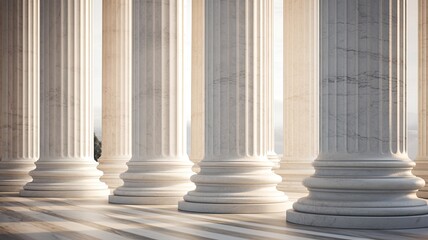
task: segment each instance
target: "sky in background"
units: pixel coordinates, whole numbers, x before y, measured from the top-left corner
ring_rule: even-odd
[[[417,150],[417,97],[418,57],[418,29],[417,18],[418,14],[417,9],[418,0],[408,0],[408,17],[407,21],[408,31],[408,44],[407,48],[408,54],[408,64],[407,68],[408,80],[408,99],[409,153],[410,157],[414,158]],[[283,0],[274,0],[274,74],[275,122],[275,149],[277,153],[282,153],[283,144],[282,139],[282,102],[283,86],[282,82],[283,78],[283,23],[282,19],[283,15]],[[93,0],[93,86],[94,118],[94,127],[96,135],[102,138],[102,123],[101,119],[102,107],[102,28],[102,0]],[[184,64],[185,100],[185,115],[190,122],[191,80],[191,0],[184,0]]]

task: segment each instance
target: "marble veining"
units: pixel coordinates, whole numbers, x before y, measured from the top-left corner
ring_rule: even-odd
[[[321,1],[320,34],[320,55],[321,59],[320,72],[321,89],[320,96],[321,106],[320,113],[321,141],[321,152],[392,154],[406,154],[406,106],[404,101],[406,97],[405,60],[404,47],[406,39],[402,28],[405,23],[405,4],[399,1],[379,1],[369,4],[364,1]]]
[[[406,0],[356,1],[320,0],[320,23],[320,154],[313,164],[316,172],[302,183],[310,190],[308,196],[298,200],[287,213],[287,221],[308,225],[329,227],[383,229],[428,227],[428,206],[425,200],[417,198],[416,193],[418,189],[424,186],[424,180],[413,175],[411,171],[415,164],[407,157],[406,120],[406,67],[405,63],[406,37]]]

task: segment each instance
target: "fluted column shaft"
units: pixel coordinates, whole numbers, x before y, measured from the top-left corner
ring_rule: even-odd
[[[131,134],[131,128],[132,122],[131,115],[132,105],[131,101],[132,75],[131,71],[132,61],[132,35],[131,31],[132,13],[132,1],[126,0],[103,0],[103,7],[103,105],[102,103],[103,113],[102,119],[103,137],[103,149],[98,168],[104,172],[101,178],[111,189],[121,186],[124,182],[120,179],[119,175],[127,170],[126,162],[130,160],[132,143]]]
[[[186,192],[194,187],[190,180],[192,164],[189,159],[186,152],[186,128],[183,109],[183,56],[182,52],[183,38],[183,2],[170,0],[155,1],[145,0],[133,0],[133,121],[133,137],[132,158],[127,164],[129,169],[120,176],[125,183],[114,191],[114,195],[110,196],[110,202],[132,204],[176,204]]]
[[[288,192],[306,192],[307,190],[302,184],[303,179],[309,176],[314,172],[311,164],[316,157],[318,152],[318,78],[318,26],[319,22],[318,15],[318,1],[310,0],[302,0],[298,1],[290,0],[285,0],[283,8],[284,10],[284,92],[283,96],[284,102],[284,111],[283,115],[284,127],[284,150],[280,168],[275,172],[283,177],[282,183],[278,185],[278,189]]]
[[[91,32],[91,1],[83,0],[71,0],[65,1],[45,0],[40,3],[41,65],[41,148],[40,158],[36,163],[36,169],[31,172],[33,181],[25,185],[20,195],[24,196],[47,197],[73,197],[102,196],[108,194],[107,186],[98,180],[102,173],[96,169],[97,164],[94,160],[93,153],[93,141],[94,137],[93,124],[91,68],[91,51],[92,47]]]
[[[413,173],[428,182],[428,133],[427,129],[428,125],[428,78],[428,14],[428,2],[423,0],[419,0],[419,18],[419,82],[419,102],[418,106],[419,110],[419,120],[418,124],[419,128],[418,141],[418,154],[416,160],[416,166]],[[428,185],[426,185],[418,191],[417,196],[424,198],[428,198]]]
[[[416,198],[416,190],[424,185],[424,181],[412,175],[411,171],[415,163],[407,157],[406,118],[406,0],[356,1],[320,0],[320,7],[320,130],[320,154],[314,163],[315,174],[305,180],[304,185],[309,189],[309,196],[300,199],[293,206],[294,210],[287,211],[287,221],[309,225],[348,228],[373,228],[378,229],[428,227],[428,207],[426,201]]]
[[[275,142],[274,138],[275,134],[274,113],[274,93],[273,64],[273,46],[273,1],[266,1],[265,6],[266,10],[266,14],[272,17],[267,18],[267,20],[263,22],[263,26],[265,30],[263,34],[263,38],[265,49],[263,56],[261,56],[262,65],[264,66],[264,78],[263,78],[266,83],[266,91],[265,95],[266,99],[266,112],[265,117],[266,125],[265,123],[266,129],[265,139],[267,146],[267,156],[269,160],[273,161],[275,165],[274,168],[275,169],[279,168],[280,161],[280,157],[275,151]]]
[[[194,29],[205,33],[196,35],[200,37],[199,41],[204,42],[205,76],[203,80],[205,88],[205,137],[204,158],[199,164],[201,171],[196,175],[192,176],[192,180],[196,185],[196,189],[190,192],[184,197],[184,201],[179,203],[179,210],[201,212],[226,213],[239,213],[284,211],[287,198],[283,193],[276,190],[276,185],[281,181],[280,177],[272,172],[273,163],[267,159],[266,126],[266,92],[267,84],[265,80],[267,76],[266,52],[268,48],[268,39],[265,34],[269,31],[267,23],[272,16],[268,8],[270,1],[261,0],[243,1],[223,1],[215,0],[203,1],[195,0],[192,5],[204,12],[195,16],[204,18],[199,20],[205,23],[203,29]]]
[[[200,171],[198,164],[204,157],[204,119],[205,115],[204,113],[205,109],[204,102],[204,81],[203,81],[205,74],[204,41],[199,40],[204,38],[204,29],[203,6],[204,8],[203,0],[197,0],[192,2],[192,71],[191,94],[191,149],[190,158],[194,163],[193,169],[196,173]]]
[[[19,191],[25,183],[32,180],[28,173],[35,167],[34,163],[39,157],[39,37],[39,0],[0,0],[0,7],[0,121],[0,191]]]

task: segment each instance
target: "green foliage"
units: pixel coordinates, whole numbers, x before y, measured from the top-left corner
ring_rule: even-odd
[[[98,161],[98,159],[101,155],[102,151],[102,142],[98,139],[96,135],[94,133],[94,157],[95,161]]]

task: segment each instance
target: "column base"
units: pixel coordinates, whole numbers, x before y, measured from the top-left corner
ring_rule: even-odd
[[[199,164],[201,160],[202,159],[198,159],[194,158],[196,159],[190,159],[193,164],[191,169],[193,173],[197,174],[198,173],[199,173],[201,169],[200,168]]]
[[[198,173],[199,173],[201,169],[200,169],[199,165],[195,164],[191,167],[193,168],[191,169],[193,173],[197,174]]]
[[[306,187],[302,184],[302,182],[305,177],[304,176],[301,180],[291,181],[289,180],[278,184],[277,189],[280,191],[282,191],[288,194],[289,193],[307,193],[308,191]]]
[[[10,159],[0,162],[0,192],[19,192],[28,181],[29,183],[32,179],[28,173],[35,168],[34,161],[35,163],[35,159]]]
[[[269,152],[267,155],[268,160],[274,163],[274,167],[273,165],[272,170],[278,169],[280,168],[280,164],[282,156],[277,154],[274,152]]]
[[[120,186],[124,183],[122,179],[120,178],[120,174],[128,170],[126,163],[130,160],[130,157],[108,157],[102,155],[98,160],[98,170],[102,171],[104,173],[103,174],[100,178],[101,181],[107,184],[110,189],[114,189]]]
[[[417,197],[421,198],[428,199],[428,190],[426,189],[422,189],[418,191],[416,195],[417,195]]]
[[[106,197],[110,192],[106,184],[105,184],[98,179],[102,176],[102,172],[96,169],[97,163],[89,158],[83,159],[75,158],[77,159],[42,159],[36,162],[36,167],[30,174],[34,181],[25,184],[19,194],[24,197],[41,197],[64,198]]]
[[[263,158],[239,159],[229,159],[222,161],[201,161],[199,164],[201,170],[198,174],[191,177],[192,182],[196,184],[196,189],[187,193],[183,198],[184,202],[179,202],[179,210],[195,212],[216,213],[254,213],[285,212],[288,198],[284,193],[277,190],[276,186],[281,181],[280,177],[272,172],[273,162]]]
[[[417,228],[421,228],[428,227],[428,214],[423,215],[407,216],[351,216],[331,215],[315,214],[298,212],[294,210],[288,210],[286,213],[286,221],[297,224],[320,227],[342,228],[359,229],[394,229]]]
[[[413,172],[413,174],[425,180],[426,183],[424,187],[418,190],[420,191],[417,192],[417,196],[421,198],[428,199],[428,159],[427,157],[419,156],[415,159],[416,165],[412,172]]]
[[[24,186],[26,182],[12,182],[0,181],[0,192],[20,192],[18,191],[22,190],[23,184]]]
[[[313,164],[317,172],[304,180],[304,184],[309,190],[309,194],[293,204],[294,211],[287,211],[287,221],[299,224],[324,227],[367,229],[390,229],[428,227],[428,206],[426,201],[415,196],[418,189],[424,186],[423,180],[412,175],[411,170],[414,164],[407,156],[365,156],[359,155],[360,159],[353,159],[351,155],[320,156]]]
[[[121,174],[121,178],[125,183],[114,190],[113,194],[109,196],[110,203],[140,205],[177,205],[178,201],[183,200],[183,195],[194,188],[194,184],[191,183],[190,178],[193,174],[190,169],[192,165],[187,157],[179,158],[174,157],[162,159],[139,159],[135,157],[127,163],[128,167],[127,171]]]
[[[123,185],[124,182],[120,179],[116,179],[108,177],[101,177],[100,180],[105,183],[112,192],[117,188]]]
[[[110,190],[106,189],[102,190],[93,190],[71,191],[49,191],[43,190],[45,191],[29,190],[21,190],[20,192],[20,196],[23,197],[34,197],[61,198],[81,198],[102,197],[107,197],[110,192]]]
[[[283,212],[289,207],[289,203],[285,202],[275,203],[251,204],[222,204],[204,203],[200,203],[184,201],[180,201],[178,204],[178,209],[182,211],[194,212],[203,213],[228,214],[246,214]]]
[[[308,177],[312,175],[315,171],[312,165],[313,160],[307,159],[295,161],[284,160],[281,164],[281,167],[274,172],[282,177],[282,182],[278,184],[277,188],[281,191],[288,193],[292,192],[293,193],[306,193],[308,192],[307,188],[303,184],[303,180]]]
[[[119,204],[138,205],[177,205],[179,201],[181,201],[184,199],[181,197],[138,197],[126,196],[110,195],[109,198],[109,203]]]

